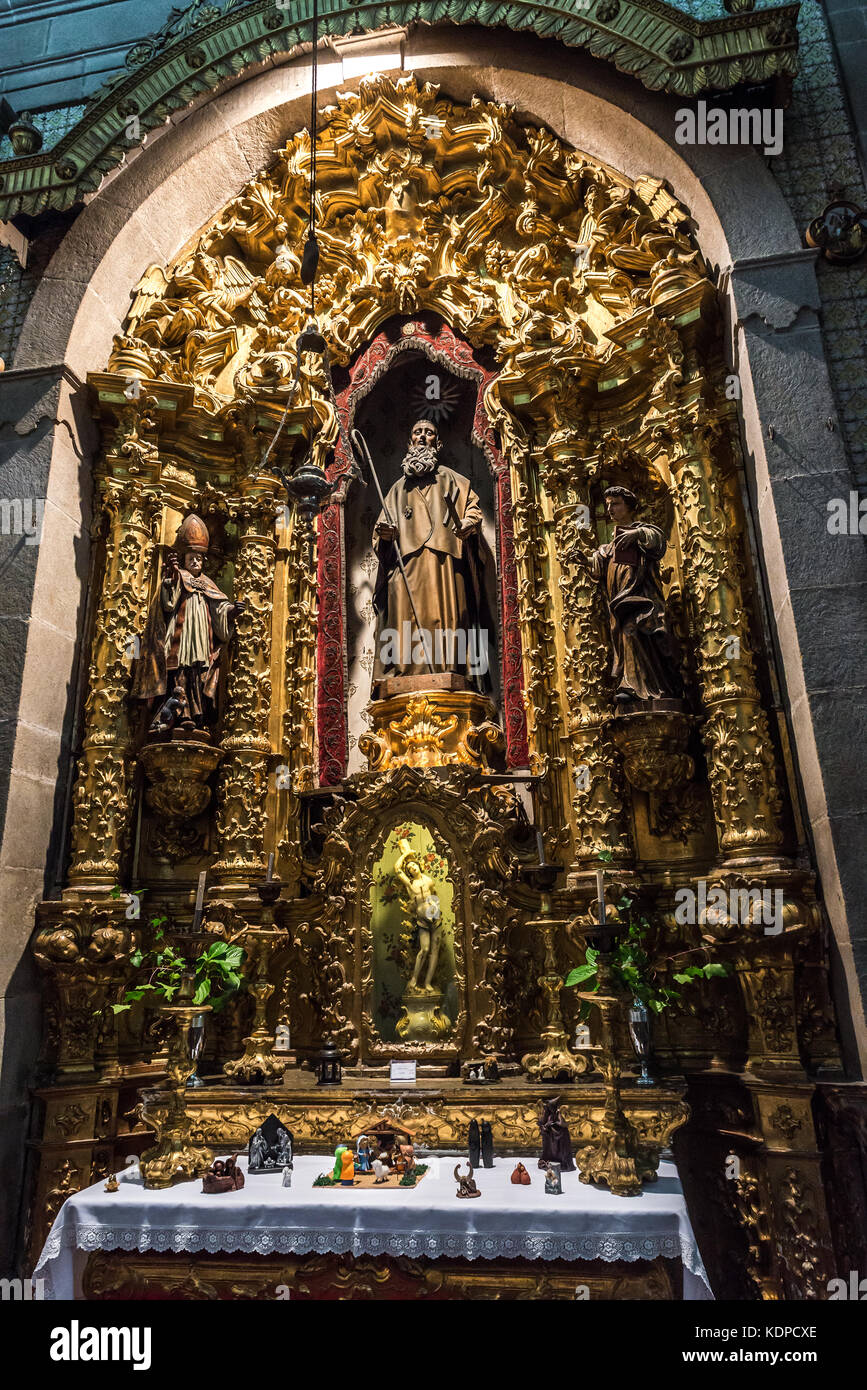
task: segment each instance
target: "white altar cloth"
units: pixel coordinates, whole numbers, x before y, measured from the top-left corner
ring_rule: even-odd
[[[562,1174],[562,1195],[545,1195],[543,1173],[528,1161],[532,1181],[529,1187],[509,1183],[517,1159],[496,1158],[494,1168],[474,1171],[481,1198],[458,1200],[453,1173],[457,1158],[419,1157],[431,1167],[415,1189],[312,1187],[314,1177],[333,1168],[333,1156],[296,1156],[291,1187],[283,1188],[280,1173],[248,1176],[244,1189],[224,1195],[203,1195],[200,1179],[162,1190],[146,1190],[135,1167],[118,1176],[119,1192],[107,1195],[102,1181],[66,1199],[53,1225],[33,1276],[45,1280],[45,1297],[64,1300],[80,1296],[80,1277],[88,1254],[95,1251],[236,1252],[267,1254],[343,1253],[419,1257],[505,1258],[625,1261],[677,1258],[683,1263],[685,1301],[712,1297],[690,1223],[675,1164],[662,1162],[657,1180],[636,1197],[620,1197],[580,1182],[577,1172]]]

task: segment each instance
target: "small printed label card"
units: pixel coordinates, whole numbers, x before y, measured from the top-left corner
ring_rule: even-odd
[[[417,1065],[415,1061],[398,1061],[392,1060],[390,1064],[390,1082],[402,1084],[412,1083],[416,1083],[416,1067]]]

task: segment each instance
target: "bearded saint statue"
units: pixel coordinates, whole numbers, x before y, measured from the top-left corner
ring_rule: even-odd
[[[131,692],[133,699],[160,700],[149,733],[166,732],[177,725],[188,732],[203,731],[215,716],[221,653],[233,633],[233,620],[247,605],[232,602],[203,571],[203,561],[210,544],[209,530],[199,516],[192,514],[185,519],[178,532],[174,551],[169,552],[160,589],[152,604],[144,634]],[[183,566],[178,565],[178,554],[183,558]]]
[[[478,541],[483,517],[479,500],[468,479],[440,462],[442,446],[435,424],[422,418],[413,426],[400,477],[389,490],[374,530],[374,548],[379,562],[372,602],[378,618],[372,683],[375,695],[378,684],[388,677],[451,673],[463,676],[476,687],[484,690],[489,667],[490,605],[485,593],[485,575]],[[396,557],[398,547],[404,564],[405,580]],[[412,592],[415,614],[406,587]]]

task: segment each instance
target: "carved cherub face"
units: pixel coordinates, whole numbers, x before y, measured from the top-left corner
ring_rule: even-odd
[[[203,565],[203,557],[200,552],[192,551],[187,551],[184,556],[184,567],[193,577],[197,577],[202,573]]]

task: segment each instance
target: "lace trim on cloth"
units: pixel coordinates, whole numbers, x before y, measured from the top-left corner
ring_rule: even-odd
[[[52,1288],[50,1264],[67,1248],[88,1252],[117,1250],[145,1252],[281,1254],[345,1254],[437,1259],[442,1256],[470,1259],[514,1258],[552,1260],[652,1261],[660,1257],[680,1259],[685,1269],[706,1283],[706,1276],[695,1242],[674,1234],[639,1237],[600,1234],[573,1238],[529,1233],[518,1236],[443,1235],[408,1232],[308,1232],[264,1230],[241,1231],[233,1229],[203,1231],[198,1226],[149,1229],[78,1225],[51,1232],[35,1274],[46,1279],[45,1298],[57,1298]]]

